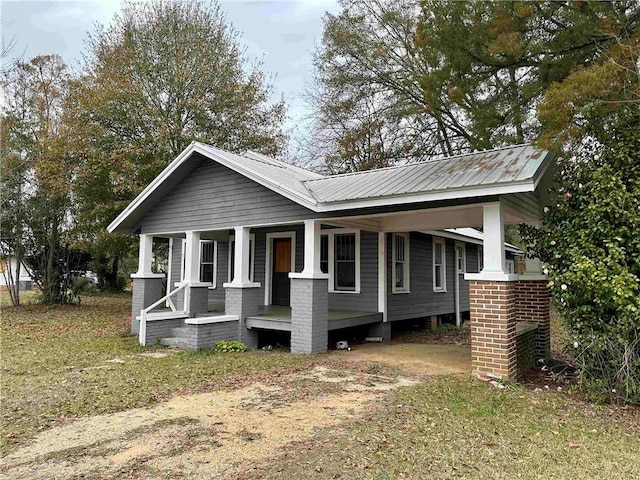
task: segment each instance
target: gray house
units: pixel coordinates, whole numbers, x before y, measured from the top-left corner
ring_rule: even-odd
[[[367,325],[371,334],[389,338],[393,321],[453,315],[457,322],[469,311],[472,327],[472,354],[475,370],[514,377],[523,362],[517,351],[535,352],[538,357],[548,356],[548,297],[538,261],[526,260],[527,271],[518,276],[513,267],[513,254],[519,250],[504,243],[504,223],[537,223],[549,176],[550,154],[524,145],[352,174],[325,176],[251,152],[238,155],[193,142],[112,222],[108,231],[140,234],[139,270],[133,277],[132,331],[138,334],[142,346],[157,342],[195,349],[212,346],[217,340],[239,340],[256,349],[262,331],[290,331],[292,353],[309,353],[327,350],[328,331]],[[169,239],[170,257],[167,275],[152,273],[153,238]]]

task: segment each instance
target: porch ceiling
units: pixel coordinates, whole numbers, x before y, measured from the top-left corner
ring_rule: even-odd
[[[452,228],[471,227],[478,228],[483,226],[483,204],[472,204],[463,206],[447,207],[416,211],[411,211],[374,215],[323,220],[324,223],[340,227],[364,229],[370,231],[385,231],[392,232],[430,230],[442,230]],[[504,224],[512,224],[527,223],[537,220],[510,206],[504,206]]]

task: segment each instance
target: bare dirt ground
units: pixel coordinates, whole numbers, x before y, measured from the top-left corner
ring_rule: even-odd
[[[1,474],[2,478],[56,479],[79,478],[233,478],[241,469],[245,471],[252,462],[263,461],[277,455],[286,445],[309,438],[316,429],[332,428],[346,420],[362,414],[378,397],[403,386],[416,385],[419,380],[401,376],[385,376],[322,366],[318,366],[311,370],[268,381],[261,380],[239,389],[176,397],[152,408],[134,409],[114,414],[81,418],[67,425],[44,431],[29,445],[11,453],[2,460]]]

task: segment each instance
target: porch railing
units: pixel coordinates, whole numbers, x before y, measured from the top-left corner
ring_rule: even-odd
[[[149,313],[154,309],[165,303],[168,305],[172,312],[180,314],[187,314],[189,310],[189,290],[186,288],[190,285],[188,281],[184,281],[176,288],[163,297],[141,311],[139,330],[139,344],[146,347],[146,325]],[[185,293],[182,310],[178,310],[172,298],[173,297],[185,289]]]

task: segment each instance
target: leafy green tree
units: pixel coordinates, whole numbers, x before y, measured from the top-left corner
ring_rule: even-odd
[[[75,121],[77,165],[76,193],[80,205],[77,236],[90,246],[107,283],[114,286],[120,257],[132,245],[131,238],[103,233],[105,227],[175,156],[193,141],[201,141],[235,152],[251,149],[275,156],[283,151],[286,138],[282,130],[286,109],[283,101],[271,102],[272,88],[259,63],[249,64],[240,43],[240,35],[227,21],[216,2],[155,1],[148,3],[127,3],[109,27],[90,36],[86,65],[82,77],[74,84],[68,110]]]
[[[66,97],[69,77],[66,66],[58,55],[36,56],[27,62],[17,62],[14,68],[3,76],[4,101],[2,113],[2,205],[3,254],[14,256],[19,265],[24,261],[29,264],[31,273],[42,292],[43,301],[50,303],[64,302],[68,300],[68,272],[63,258],[68,246],[68,235],[71,219],[71,196],[70,184],[73,168],[67,140],[70,136],[63,119],[63,104]],[[12,299],[15,305],[19,304],[19,297],[16,293]]]
[[[626,119],[630,128],[614,130],[609,137],[572,148],[570,157],[558,159],[557,187],[553,190],[550,204],[546,207],[540,228],[523,227],[530,253],[543,261],[551,279],[550,288],[570,334],[573,350],[580,365],[582,382],[596,398],[607,400],[618,399],[640,403],[640,115],[637,111],[634,120]]]
[[[568,77],[577,68],[597,60],[601,51],[638,26],[640,7],[635,1],[601,2],[504,2],[500,1],[466,2],[435,0],[422,1],[343,0],[340,14],[326,16],[322,43],[316,55],[316,83],[310,93],[317,135],[310,140],[312,146],[328,145],[327,137],[335,139],[327,159],[330,167],[338,157],[339,165],[359,150],[352,147],[363,139],[359,133],[370,116],[378,120],[377,130],[393,135],[395,150],[384,150],[379,162],[354,161],[356,168],[410,159],[417,160],[535,140],[540,132],[540,124],[536,117],[536,107],[549,87]]]

